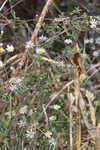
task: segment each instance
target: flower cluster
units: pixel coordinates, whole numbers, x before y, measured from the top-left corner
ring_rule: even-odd
[[[84,42],[85,44],[89,44],[90,43],[91,44],[96,43],[94,44],[100,45],[100,37],[96,37],[95,39],[93,38],[85,39]]]
[[[72,44],[72,40],[70,39],[65,39],[64,42],[66,44]]]
[[[9,43],[5,49],[3,47],[3,43],[0,43],[0,53],[3,53],[7,51],[8,53],[13,52],[15,48],[14,47],[11,43],[9,46]]]
[[[88,39],[85,39],[84,42],[86,44],[90,44],[88,43],[93,44],[94,43],[94,39],[92,38]]]
[[[9,89],[12,91],[18,90],[22,83],[22,80],[18,77],[12,77],[9,81]]]

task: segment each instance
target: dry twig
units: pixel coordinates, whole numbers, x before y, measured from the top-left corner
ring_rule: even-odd
[[[48,0],[43,9],[39,19],[37,23],[31,38],[32,43],[33,41],[34,43],[36,39],[38,34],[39,30],[40,29],[43,22],[46,14],[50,6],[53,1],[54,0]],[[18,74],[21,70],[21,69],[23,66],[25,62],[27,55],[27,54],[29,50],[28,47],[25,51],[21,61],[18,65],[16,69],[16,74]]]
[[[47,109],[50,105],[55,99],[56,98],[68,87],[73,83],[73,80],[71,81],[64,86],[61,90],[54,95],[46,106],[45,108]]]

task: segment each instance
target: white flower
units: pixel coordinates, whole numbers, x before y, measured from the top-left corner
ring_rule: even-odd
[[[52,132],[48,131],[45,133],[45,135],[47,138],[51,138],[52,134]]]
[[[42,35],[42,36],[39,37],[39,40],[46,41],[47,39],[47,37]]]
[[[11,91],[18,90],[18,89],[22,83],[22,80],[18,77],[12,77],[9,81],[10,85],[9,88]]]
[[[72,44],[72,40],[71,39],[67,39],[63,42],[67,44]]]
[[[18,123],[17,123],[20,128],[25,126],[26,124],[26,119],[22,120],[19,120]]]
[[[35,132],[31,129],[27,131],[26,137],[30,138],[34,138]]]
[[[22,81],[23,80],[17,77],[15,82],[15,84],[20,85],[21,85]]]
[[[14,46],[12,45],[7,45],[6,51],[7,50],[9,52],[13,52],[14,50]]]
[[[32,116],[33,112],[33,110],[31,108],[28,112],[28,116]]]
[[[95,64],[90,64],[90,68],[92,69],[95,68]]]
[[[92,101],[96,98],[95,97],[94,94],[87,90],[86,91],[86,97]]]
[[[22,114],[26,114],[28,110],[28,106],[26,104],[24,107],[20,108],[19,113]]]
[[[49,142],[51,145],[55,145],[56,144],[56,140],[53,138],[49,138]]]
[[[0,43],[0,47],[4,46],[3,45],[3,43]]]
[[[9,83],[14,83],[16,79],[17,78],[14,77],[10,78]]]
[[[84,39],[84,43],[87,44],[89,43],[89,39]]]
[[[92,45],[91,48],[91,50],[95,50],[96,49],[95,45]]]
[[[99,52],[98,51],[94,51],[92,55],[95,57],[98,57],[99,56]]]
[[[25,44],[25,48],[33,48],[34,47],[34,43],[30,40],[29,42],[28,40]]]
[[[77,110],[76,106],[73,105],[72,107],[72,111],[75,112],[77,112]]]
[[[0,43],[0,53],[6,52],[5,51],[5,49],[3,47],[3,43]]]
[[[12,77],[9,81],[9,83],[14,83],[12,84],[20,85],[22,83],[22,79],[21,79],[18,77]]]
[[[5,115],[6,116],[10,119],[12,118],[10,117],[15,117],[16,116],[16,112],[14,110],[12,111],[6,112]]]
[[[0,67],[1,69],[4,65],[2,61],[0,59]]]
[[[97,20],[93,19],[91,19],[90,22],[91,25],[89,26],[92,28],[96,28],[97,24]]]
[[[37,54],[46,54],[46,50],[43,48],[36,48],[35,50]]]
[[[57,61],[57,66],[62,67],[64,67],[65,66],[64,61]]]
[[[99,45],[100,45],[100,37],[98,37],[95,39],[95,43]]]
[[[89,44],[90,42],[92,44],[94,41],[93,37],[92,39],[91,37],[89,40]]]
[[[58,110],[62,107],[61,106],[56,104],[52,106],[53,109]]]
[[[2,37],[3,33],[4,35],[4,30],[2,29],[0,33]]]
[[[18,87],[15,85],[11,84],[9,87],[9,90],[12,91],[18,90]]]
[[[56,116],[51,115],[53,116],[49,117],[49,120],[52,121],[56,120]]]

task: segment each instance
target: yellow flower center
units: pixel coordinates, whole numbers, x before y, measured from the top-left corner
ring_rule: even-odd
[[[39,49],[39,52],[42,53],[43,51],[43,49]]]
[[[51,116],[52,121],[54,118],[55,120],[55,116]]]
[[[2,52],[4,50],[3,47],[0,47],[0,52]]]
[[[18,79],[17,82],[20,83],[21,81],[21,79]]]
[[[33,134],[32,130],[31,132],[30,130],[29,135],[32,136]]]
[[[25,112],[26,109],[23,107],[22,110],[22,112]]]
[[[0,63],[0,67],[4,66],[2,65],[4,64]]]

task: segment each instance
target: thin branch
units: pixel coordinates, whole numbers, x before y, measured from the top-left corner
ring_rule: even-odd
[[[39,19],[37,23],[31,38],[32,42],[35,42],[36,39],[38,34],[39,30],[40,29],[43,22],[46,14],[50,6],[53,1],[54,0],[48,0],[43,9]],[[27,55],[28,51],[30,50],[27,48],[24,53],[21,61],[18,65],[18,67],[16,69],[16,75],[19,73],[25,62]]]
[[[39,19],[37,23],[34,31],[31,38],[32,42],[35,42],[36,39],[38,34],[39,30],[40,29],[46,15],[46,13],[47,13],[50,6],[53,1],[54,0],[48,0],[44,7]]]
[[[55,99],[56,98],[68,87],[73,83],[73,80],[71,81],[64,86],[61,90],[54,95],[46,106],[45,108],[46,110],[49,106]]]

